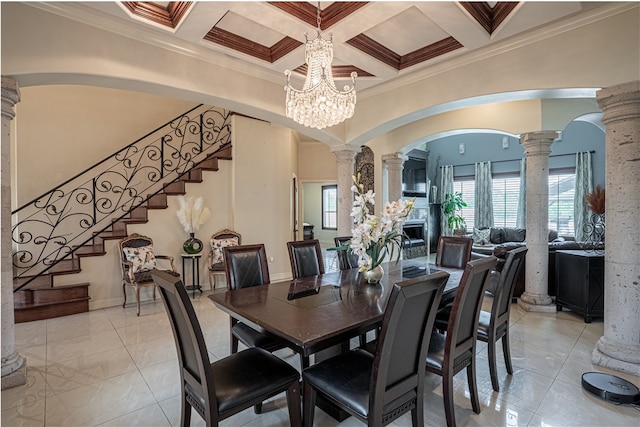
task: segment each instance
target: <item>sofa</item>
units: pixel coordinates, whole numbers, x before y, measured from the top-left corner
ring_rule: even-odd
[[[495,269],[499,272],[501,271],[505,261],[506,253],[510,250],[522,246],[526,246],[526,230],[507,227],[493,227],[488,231],[489,241],[486,243],[478,239],[478,232],[468,235],[473,238],[475,234],[474,245],[472,252],[472,259],[493,255],[499,258]],[[556,263],[556,250],[604,250],[604,244],[594,244],[581,242],[577,242],[571,237],[567,237],[559,236],[556,230],[549,230],[549,241],[548,245],[549,251],[548,276],[548,293],[551,297],[556,295],[555,267]],[[521,275],[517,280],[514,292],[514,297],[518,297],[525,291],[525,279],[526,263]],[[487,236],[487,232],[483,232],[481,237]],[[492,292],[489,285],[487,291]]]

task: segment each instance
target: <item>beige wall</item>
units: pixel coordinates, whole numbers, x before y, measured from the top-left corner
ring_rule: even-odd
[[[16,106],[16,138],[18,142],[12,148],[12,156],[15,160],[14,176],[11,184],[15,190],[14,208],[25,204],[123,147],[195,106],[195,103],[134,92],[86,86],[62,85],[58,86],[41,86],[21,88],[21,100]]]

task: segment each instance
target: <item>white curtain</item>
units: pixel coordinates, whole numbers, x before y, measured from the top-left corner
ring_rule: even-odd
[[[453,166],[451,165],[441,166],[440,198],[440,202],[443,203],[446,193],[453,193]],[[441,235],[445,236],[453,234],[451,229],[449,228],[447,219],[445,215],[441,215]]]
[[[576,171],[575,180],[574,203],[574,233],[576,241],[586,241],[588,237],[584,230],[585,223],[589,221],[590,213],[585,196],[593,191],[593,176],[590,152],[581,152],[576,154]]]
[[[475,164],[475,188],[474,227],[480,229],[493,227],[494,223],[492,196],[492,184],[491,161],[479,162]]]
[[[520,186],[518,204],[516,223],[516,227],[522,229],[526,229],[526,158],[522,158],[520,164]]]

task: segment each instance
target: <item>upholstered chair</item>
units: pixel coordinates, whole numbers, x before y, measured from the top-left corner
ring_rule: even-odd
[[[137,316],[140,316],[140,289],[144,287],[153,287],[153,299],[156,300],[155,285],[151,276],[151,271],[157,267],[157,261],[162,260],[166,261],[171,271],[176,272],[173,256],[155,254],[153,246],[153,240],[149,237],[134,233],[119,241],[119,253],[122,277],[122,286],[124,299],[123,308],[125,307],[127,298],[126,289],[129,286],[134,288],[136,298]]]
[[[207,264],[209,272],[209,279],[210,287],[213,291],[217,286],[216,276],[225,275],[225,266],[223,252],[223,248],[231,246],[237,246],[242,244],[241,235],[238,233],[229,229],[224,229],[212,235],[210,239],[210,246],[207,260]]]

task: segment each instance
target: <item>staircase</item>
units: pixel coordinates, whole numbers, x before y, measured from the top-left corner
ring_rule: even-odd
[[[114,208],[112,217],[103,219],[107,222],[105,226],[97,226],[98,231],[80,230],[79,235],[86,231],[91,232],[90,236],[77,238],[85,242],[73,246],[65,241],[68,253],[64,253],[52,263],[50,255],[42,256],[40,271],[35,274],[18,274],[14,279],[14,304],[15,322],[19,323],[70,315],[89,311],[89,283],[81,283],[54,287],[54,277],[59,275],[76,274],[81,271],[81,258],[86,257],[102,256],[106,254],[104,241],[124,238],[128,235],[127,225],[148,223],[148,209],[164,209],[168,207],[167,197],[186,194],[186,183],[199,183],[203,181],[203,171],[218,171],[219,160],[232,160],[231,144],[229,140],[204,145],[210,145],[209,154],[206,149],[201,149],[203,159],[190,159],[191,168],[185,168],[173,170],[175,177],[168,173],[166,180],[157,183],[159,189],[149,188],[150,193],[139,203],[123,202],[123,207],[132,206],[125,214],[118,216],[119,210]],[[13,226],[14,243],[18,235],[23,239],[23,234],[36,236],[36,234],[24,230],[28,224],[18,223]],[[125,188],[117,192],[120,199],[129,190],[136,194],[135,200],[142,200],[137,194],[137,189]],[[46,195],[31,203],[42,205],[42,200],[50,200],[54,197]],[[184,150],[189,156],[193,154],[193,144],[189,142],[190,147]],[[14,267],[20,258],[20,253],[14,253]],[[62,234],[51,229],[49,237]],[[73,200],[77,189],[68,192]],[[73,213],[73,208],[69,208],[65,203],[65,210]],[[185,156],[180,148],[180,160]],[[123,157],[120,152],[113,155]],[[26,272],[34,270],[31,266]],[[162,136],[162,145],[166,142]],[[176,145],[172,139],[172,148]],[[63,209],[59,209],[61,218]],[[217,133],[222,133],[220,126]],[[126,150],[133,151],[128,146]],[[99,171],[98,175],[105,174]],[[206,121],[201,117],[202,123]],[[229,118],[226,114],[225,121]]]

